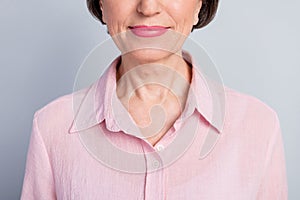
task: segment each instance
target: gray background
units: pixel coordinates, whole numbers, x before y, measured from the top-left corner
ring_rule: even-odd
[[[40,0],[0,0],[0,60],[1,68],[0,79],[1,83],[0,116],[1,129],[0,152],[1,159],[0,172],[0,199],[19,199],[21,191],[33,115],[36,110],[58,97],[71,92],[76,73],[80,65],[90,50],[100,42],[108,38],[105,27],[101,26],[89,14],[86,8],[85,0],[54,0],[50,1]],[[289,190],[289,199],[300,199],[299,161],[300,131],[299,121],[300,111],[300,62],[298,58],[300,50],[300,15],[299,10],[300,2],[296,0],[283,1],[275,0],[254,0],[250,1],[233,0],[222,1],[215,21],[206,28],[192,33],[192,38],[201,43],[208,52],[218,67],[226,85],[242,92],[250,94],[262,100],[276,110],[280,118],[286,155]]]

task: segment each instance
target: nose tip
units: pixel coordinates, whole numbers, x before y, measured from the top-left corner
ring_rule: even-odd
[[[160,13],[161,12],[161,8],[160,5],[159,0],[140,0],[138,5],[137,8],[137,12],[145,16],[152,16]]]

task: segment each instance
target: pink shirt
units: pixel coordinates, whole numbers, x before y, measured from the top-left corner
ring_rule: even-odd
[[[35,113],[27,160],[21,199],[28,200],[34,199],[41,200],[61,199],[66,200],[124,199],[169,200],[191,200],[195,199],[214,200],[226,199],[247,200],[261,199],[280,200],[287,199],[287,185],[284,152],[279,122],[276,113],[269,107],[256,98],[240,93],[226,87],[222,90],[212,82],[208,84],[204,77],[196,67],[192,68],[193,75],[190,89],[184,111],[181,116],[158,143],[154,147],[138,134],[133,121],[116,97],[116,67],[119,57],[111,65],[96,83],[87,88],[59,98],[50,103]],[[185,59],[192,63],[191,59],[185,54]],[[218,101],[225,102],[218,105]]]

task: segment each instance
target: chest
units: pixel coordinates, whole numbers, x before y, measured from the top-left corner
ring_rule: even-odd
[[[132,118],[142,133],[152,145],[155,145],[168,131],[179,117],[182,112],[182,109],[180,105],[176,100],[171,98],[167,101],[163,103],[159,104],[151,103],[153,104],[141,103],[137,103],[129,107],[129,113]]]

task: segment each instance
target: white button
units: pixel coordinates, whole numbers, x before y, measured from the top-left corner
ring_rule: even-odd
[[[152,164],[154,168],[158,168],[160,164],[158,160],[154,160]]]
[[[158,144],[156,147],[157,150],[160,151],[164,149],[164,146],[162,144]]]

